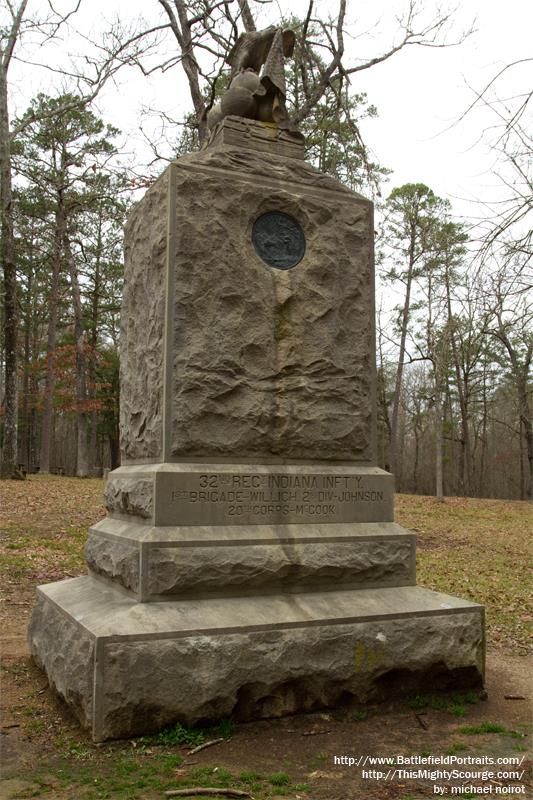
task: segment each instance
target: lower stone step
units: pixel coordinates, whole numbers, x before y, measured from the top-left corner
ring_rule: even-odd
[[[179,720],[188,724],[234,715],[238,719],[276,716],[336,705],[351,696],[362,702],[394,693],[426,691],[429,678],[433,688],[451,681],[455,687],[482,685],[484,673],[484,631],[483,606],[418,587],[406,587],[149,603],[140,603],[88,575],[39,587],[37,602],[29,624],[29,644],[35,660],[45,670],[51,685],[69,704],[96,741],[151,733]]]

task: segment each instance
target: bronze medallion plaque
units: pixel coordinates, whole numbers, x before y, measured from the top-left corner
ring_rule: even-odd
[[[303,257],[305,252],[305,238],[303,230],[297,220],[288,214],[278,211],[266,212],[255,220],[252,230],[252,239],[256,252],[265,263],[272,267],[285,270],[290,269],[297,265]]]

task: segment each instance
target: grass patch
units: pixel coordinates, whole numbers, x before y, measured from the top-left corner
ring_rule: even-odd
[[[277,787],[289,786],[291,782],[290,778],[288,774],[284,772],[278,772],[270,775],[267,779],[270,784]]]
[[[507,729],[502,725],[490,722],[484,722],[478,725],[466,726],[459,728],[459,732],[469,735],[488,734],[503,734],[507,733]]]
[[[469,746],[463,742],[455,742],[447,749],[446,754],[448,755],[452,755],[469,750]]]
[[[270,798],[273,792],[278,795],[294,791],[311,792],[311,787],[306,784],[294,784],[287,773],[278,772],[265,777],[253,771],[244,771],[236,775],[224,767],[203,765],[192,769],[188,775],[181,777],[175,775],[176,768],[182,764],[182,757],[174,753],[141,753],[128,751],[114,752],[105,764],[96,765],[94,750],[89,753],[89,763],[81,764],[74,758],[64,759],[57,769],[43,768],[40,774],[27,777],[42,787],[35,796],[45,796],[50,790],[50,776],[63,788],[70,788],[80,800],[101,800],[106,797],[118,800],[142,800],[153,793],[161,794],[168,789],[201,786],[212,788],[233,788],[251,792],[258,800]]]
[[[437,695],[437,696],[416,695],[410,698],[407,702],[408,706],[415,711],[427,708],[431,708],[438,711],[444,711],[452,714],[458,717],[465,717],[469,706],[479,702],[479,696],[475,691],[470,691],[465,693],[448,696]]]
[[[242,783],[249,784],[256,784],[260,781],[264,779],[262,777],[259,773],[252,771],[244,771],[239,774],[239,779]]]
[[[236,724],[232,719],[228,718],[223,718],[213,727],[208,729],[208,734],[213,734],[213,738],[220,738],[229,739],[235,732],[236,728]]]
[[[310,769],[316,769],[321,766],[325,764],[329,760],[329,756],[327,753],[319,752],[314,757],[310,763]]]
[[[397,494],[395,499],[398,523],[416,531],[418,539],[417,568],[418,582],[428,588],[473,600],[486,606],[488,639],[493,644],[503,644],[521,653],[527,650],[533,634],[528,568],[533,556],[533,540],[527,534],[529,529],[530,508],[526,502],[449,497],[443,505],[431,497]]]

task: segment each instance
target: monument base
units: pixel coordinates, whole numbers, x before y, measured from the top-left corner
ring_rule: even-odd
[[[240,720],[278,716],[336,705],[352,697],[360,702],[427,690],[429,676],[433,688],[482,686],[484,671],[484,611],[478,604],[413,586],[194,600],[140,603],[120,589],[88,575],[39,587],[38,600],[30,622],[29,639],[34,660],[45,670],[51,685],[69,704],[96,741],[133,736],[156,731],[177,721],[191,724],[232,715]]]

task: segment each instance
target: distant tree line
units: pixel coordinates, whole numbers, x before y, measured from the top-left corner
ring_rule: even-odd
[[[128,205],[127,176],[117,168],[114,140],[118,131],[104,124],[91,109],[77,102],[77,97],[61,95],[56,98],[37,96],[21,120],[22,133],[12,142],[12,158],[16,179],[13,191],[14,229],[18,293],[18,353],[19,375],[18,464],[26,471],[57,471],[84,476],[101,473],[104,466],[118,466],[118,355],[119,319],[123,270],[122,231]]]
[[[472,249],[464,224],[453,220],[449,202],[438,197],[424,184],[410,184],[393,190],[383,206],[383,224],[378,248],[383,299],[392,294],[398,301],[394,309],[378,315],[378,393],[380,428],[380,455],[383,466],[394,472],[399,490],[434,494],[441,500],[445,494],[531,499],[533,487],[533,435],[531,421],[531,367],[533,344],[530,271],[528,255],[514,252],[507,258],[478,260],[479,251]]]

